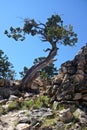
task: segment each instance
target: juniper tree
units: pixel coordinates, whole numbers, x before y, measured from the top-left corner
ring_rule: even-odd
[[[9,33],[6,29],[5,32],[5,34],[10,38],[12,38],[17,41],[19,40],[24,41],[27,35],[33,35],[31,36],[39,35],[41,39],[42,42],[49,42],[51,46],[51,48],[48,48],[44,51],[49,51],[49,53],[45,60],[44,60],[39,63],[40,64],[34,65],[29,69],[27,73],[22,80],[21,87],[25,87],[29,86],[30,87],[33,81],[36,77],[36,74],[38,77],[38,71],[54,61],[54,58],[57,54],[58,48],[59,50],[58,46],[59,44],[63,44],[64,46],[68,45],[70,46],[74,46],[78,39],[77,40],[77,35],[73,30],[73,26],[69,25],[65,25],[64,26],[63,21],[59,15],[53,15],[50,17],[46,19],[48,20],[44,23],[35,21],[34,19],[24,19],[24,23],[22,28],[20,27],[15,28],[11,27],[10,26],[10,31]]]

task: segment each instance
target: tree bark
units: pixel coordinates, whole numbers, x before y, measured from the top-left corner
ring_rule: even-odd
[[[31,88],[31,86],[33,82],[40,74],[40,69],[44,68],[45,67],[49,64],[53,62],[55,56],[56,56],[58,48],[57,49],[56,43],[54,43],[52,44],[51,42],[52,48],[49,53],[49,54],[45,60],[40,62],[39,64],[35,65],[34,65],[31,67],[23,78],[21,82],[21,87],[24,88]]]

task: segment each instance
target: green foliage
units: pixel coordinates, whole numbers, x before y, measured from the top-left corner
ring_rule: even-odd
[[[65,108],[64,104],[59,104],[61,105],[58,105],[57,109],[60,111],[64,109]]]
[[[49,98],[46,96],[40,96],[35,99],[32,99],[25,101],[22,103],[23,109],[26,108],[30,109],[34,108],[37,109],[43,107],[43,106],[46,107],[49,105]]]
[[[24,76],[25,76],[28,70],[28,68],[24,66],[23,71],[19,72],[19,73],[22,79]]]
[[[14,79],[15,75],[15,71],[12,69],[14,68],[12,64],[13,63],[10,63],[8,58],[7,55],[6,56],[2,50],[0,50],[0,77],[6,79]]]
[[[26,109],[27,107],[27,109],[31,109],[34,104],[34,100],[32,99],[28,100],[27,100],[22,103],[22,109]]]
[[[51,63],[45,67],[39,71],[41,71],[40,77],[43,79],[49,78],[54,77],[52,76],[59,74],[57,73],[58,71],[54,64],[52,63]],[[41,57],[34,59],[34,62],[33,62],[35,65],[40,63],[46,59],[46,57]]]
[[[53,76],[58,74],[58,71],[56,67],[55,68],[53,63],[50,64],[46,66],[46,67],[42,69],[42,73],[43,71],[47,76],[49,78],[53,77]]]
[[[39,101],[41,100],[36,99],[38,100],[29,99],[31,100],[24,101],[23,104],[23,110],[25,108],[30,109],[35,108],[38,109],[36,108],[41,108],[42,104],[43,103]]]
[[[23,28],[18,27],[16,28],[10,27],[10,33],[6,30],[5,29],[5,33],[9,38],[11,37],[17,41],[19,40],[23,41],[25,38],[26,34],[29,34],[33,36],[38,35],[42,36],[41,37],[42,42],[43,41],[47,41],[51,43],[51,45],[55,44],[56,43],[60,43],[66,45],[70,45],[70,46],[74,45],[77,42],[78,38],[77,40],[77,35],[78,34],[74,33],[73,28],[71,25],[65,25],[64,27],[63,22],[63,21],[59,15],[52,15],[51,17],[47,19],[46,23],[38,23],[33,19],[26,19],[24,20],[24,24]]]
[[[8,110],[6,111],[11,111],[17,109],[17,110],[20,109],[20,106],[18,101],[14,101],[10,103],[8,107]]]
[[[51,119],[46,118],[44,120],[43,118],[43,123],[42,128],[49,126],[50,128],[50,126],[54,126],[56,124],[56,120],[58,119],[54,118],[49,118]]]
[[[4,111],[2,107],[0,105],[0,117],[4,112]]]
[[[83,127],[85,128],[82,128],[82,130],[87,130],[87,127]]]
[[[29,109],[34,109],[32,108],[37,109],[38,109],[42,107],[48,107],[49,105],[49,98],[47,96],[39,95],[41,96],[34,98],[36,99],[30,98],[32,99],[22,101],[20,102],[16,100],[11,102],[8,107],[7,111],[17,110],[21,110],[22,108],[22,110]]]

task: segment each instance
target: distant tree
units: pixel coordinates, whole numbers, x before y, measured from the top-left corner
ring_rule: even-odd
[[[28,67],[24,66],[23,71],[19,72],[19,73],[22,79],[24,76],[25,76],[28,70]]]
[[[57,45],[60,44],[72,46],[77,42],[77,35],[78,34],[74,33],[73,28],[71,25],[63,25],[63,21],[59,15],[52,15],[51,17],[47,19],[46,23],[37,22],[33,19],[26,19],[24,20],[24,24],[22,28],[18,27],[16,28],[10,27],[10,31],[9,33],[6,29],[5,32],[5,33],[10,39],[11,37],[17,41],[19,40],[23,41],[25,38],[27,33],[29,36],[29,34],[33,36],[38,35],[40,35],[42,42],[49,42],[52,48],[51,49],[47,48],[46,51],[49,51],[49,53],[46,59],[38,64],[33,66],[29,69],[27,73],[22,80],[21,85],[23,88],[28,86],[31,86],[32,83],[35,78],[35,76],[38,71],[38,70],[42,69],[54,61],[54,57],[56,56],[58,49]]]
[[[15,77],[15,73],[16,74],[14,70],[12,69],[14,68],[12,64],[13,63],[10,63],[8,58],[7,55],[6,56],[2,50],[0,50],[0,78],[8,79],[12,79],[12,81]]]
[[[50,64],[40,70],[41,71],[40,76],[42,78],[46,78],[44,77],[49,78],[53,77],[53,76],[58,74],[58,70],[57,69],[53,63],[50,63]],[[41,57],[34,59],[34,62],[32,62],[36,65],[45,60],[47,58],[45,57]]]

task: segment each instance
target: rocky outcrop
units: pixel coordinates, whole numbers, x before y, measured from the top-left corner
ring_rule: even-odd
[[[56,100],[59,101],[77,101],[81,102],[80,101],[84,104],[87,105],[87,43],[86,46],[82,47],[81,49],[72,61],[68,61],[62,64],[60,70],[59,69],[59,74],[53,78],[52,85],[48,91],[48,94],[52,97],[52,101]]]
[[[50,85],[39,79],[34,80],[34,81],[31,87],[32,92],[20,91],[19,87],[19,81],[15,81],[15,84],[12,86],[3,86],[3,80],[0,80],[1,87],[0,88],[0,130],[66,130],[83,130],[87,129],[87,45],[83,47],[82,47],[78,54],[75,57],[72,61],[68,61],[62,64],[58,75],[52,78],[52,84]],[[39,93],[35,93],[38,91],[39,89]],[[46,93],[42,92],[46,91]],[[50,96],[50,98],[47,97]]]

